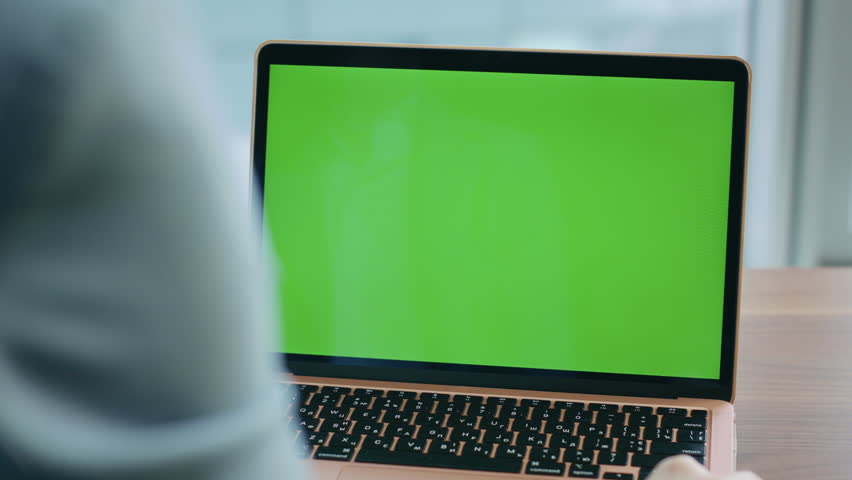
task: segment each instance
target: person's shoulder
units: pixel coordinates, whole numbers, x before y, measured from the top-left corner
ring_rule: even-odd
[[[110,2],[102,0],[15,0],[0,2],[0,101],[3,114],[0,118],[0,148],[4,153],[4,159],[0,167],[0,218],[4,217],[6,211],[19,196],[37,168],[33,163],[36,158],[45,163],[45,145],[50,143],[47,137],[67,95],[70,73],[79,69],[80,58],[95,56],[90,53],[97,46],[95,29],[110,13]]]
[[[0,2],[0,12],[4,12],[3,23],[10,26],[38,20],[43,24],[64,19],[68,21],[68,15],[91,15],[113,7],[117,2],[102,0],[46,0],[28,1],[22,0],[20,1]]]
[[[81,46],[80,38],[95,25],[101,22],[114,7],[110,7],[110,2],[90,0],[65,1],[59,0],[50,0],[0,2],[0,60],[4,65],[3,71],[12,72],[17,64],[24,63],[29,66],[43,62],[55,62],[59,67],[63,64],[62,60],[70,57],[70,53]]]

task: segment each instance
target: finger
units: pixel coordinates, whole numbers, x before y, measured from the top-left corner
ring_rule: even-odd
[[[659,463],[647,480],[702,480],[711,478],[710,474],[705,467],[696,461],[693,457],[686,455],[681,455],[668,458]],[[751,480],[738,478],[733,480]]]

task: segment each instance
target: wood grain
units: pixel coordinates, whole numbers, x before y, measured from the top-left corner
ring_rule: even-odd
[[[743,314],[741,319],[736,407],[739,445],[738,467],[757,471],[765,479],[852,479],[852,269],[817,269],[807,270],[749,271],[744,275]]]

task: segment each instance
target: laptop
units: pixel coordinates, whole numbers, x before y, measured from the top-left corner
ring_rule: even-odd
[[[266,42],[257,50],[253,131],[253,170],[269,241],[279,264],[281,328],[278,348],[288,372],[281,381],[292,384],[287,421],[296,427],[301,452],[319,479],[465,480],[558,477],[642,480],[666,456],[689,454],[717,474],[735,468],[734,395],[750,70],[740,58],[669,56],[395,45]]]

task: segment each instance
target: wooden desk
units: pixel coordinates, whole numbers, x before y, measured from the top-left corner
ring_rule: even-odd
[[[744,275],[739,347],[738,376],[735,404],[738,429],[738,468],[757,471],[765,480],[844,480],[852,478],[852,269],[748,270]]]

